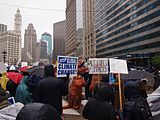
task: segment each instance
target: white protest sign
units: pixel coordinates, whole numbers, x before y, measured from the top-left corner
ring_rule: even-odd
[[[109,59],[110,68],[110,72],[113,73],[117,73],[128,74],[128,71],[127,64],[126,60],[116,59]]]
[[[7,69],[7,68],[4,63],[5,62],[0,62],[0,73],[2,73],[6,71]]]
[[[58,62],[57,67],[57,77],[65,77],[68,73],[69,71],[70,76],[77,76],[78,61],[78,57],[74,57],[64,56],[58,56],[57,61]]]
[[[108,72],[108,58],[89,58],[89,66],[88,64],[89,70],[89,74],[107,74]]]

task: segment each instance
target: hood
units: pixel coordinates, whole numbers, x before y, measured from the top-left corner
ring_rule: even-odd
[[[2,77],[6,77],[7,73],[8,72],[3,72],[2,75]]]
[[[28,84],[30,80],[31,80],[29,76],[24,76],[21,81],[21,83],[26,84]]]
[[[109,101],[107,102],[111,101],[111,100],[113,93],[113,92],[109,84],[105,83],[100,83],[96,84],[96,85],[94,89],[93,96],[93,97],[101,101]]]
[[[45,65],[44,72],[45,77],[50,76],[54,76],[54,70],[53,65]]]
[[[124,89],[126,99],[135,98],[139,97],[140,95],[141,97],[140,92],[139,86],[140,88],[139,83],[139,81],[137,80],[131,80],[126,82],[125,83],[125,89],[124,87],[125,91]]]
[[[25,105],[18,114],[16,118],[16,120],[61,120],[61,118],[56,110],[51,106],[46,104],[38,103],[31,103],[26,105]]]
[[[3,75],[2,76],[0,82],[1,87],[5,90],[6,90],[6,85],[9,80],[6,75],[8,74],[5,72],[1,74]]]

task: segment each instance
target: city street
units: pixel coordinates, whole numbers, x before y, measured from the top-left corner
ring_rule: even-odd
[[[82,116],[82,112],[83,108],[87,101],[86,100],[82,100],[82,107],[78,110],[73,109],[69,109],[63,110],[63,114],[64,120],[85,120]],[[66,105],[67,103],[67,102],[63,100],[63,105]]]

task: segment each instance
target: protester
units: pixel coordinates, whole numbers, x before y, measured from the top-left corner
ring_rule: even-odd
[[[89,88],[91,84],[92,76],[93,75],[88,73],[90,72],[85,72],[83,76],[85,81],[85,99],[89,100],[91,98],[92,94],[92,93]]]
[[[110,99],[113,106],[115,105],[114,92],[113,86],[109,84],[109,74],[105,75],[102,75],[102,79],[101,82],[103,82],[109,85],[112,91],[111,95],[109,99]]]
[[[29,89],[28,84],[31,79],[30,80],[29,76],[24,76],[26,77],[22,77],[24,78],[22,79],[20,84],[18,86],[16,92],[15,100],[16,102],[20,102],[24,104],[24,105],[32,102],[32,94],[31,94]]]
[[[89,88],[89,90],[93,93],[94,88],[97,83],[101,81],[97,79],[99,79],[97,74],[93,74],[92,77],[91,84]]]
[[[87,66],[85,66],[85,61],[81,59],[78,61],[78,72],[81,73],[82,77],[84,77],[85,83],[85,87],[84,85],[85,89],[85,97],[86,99],[90,99],[90,98],[92,94],[92,93],[89,89],[89,88],[91,84],[92,76],[93,75],[89,74],[89,70]]]
[[[73,108],[78,109],[81,107],[82,95],[82,88],[85,84],[84,78],[82,76],[78,71],[78,75],[75,77],[74,77],[70,86],[69,90],[68,99],[69,99],[68,103],[69,101],[68,105],[64,106],[63,109]]]
[[[11,97],[15,97],[16,90],[19,83],[19,82],[15,81],[11,78],[9,78],[9,80],[6,85],[6,90],[9,91]],[[15,74],[14,78],[18,79],[16,77],[18,76],[16,76],[18,73],[18,72],[14,66],[12,65],[9,69],[8,73],[7,71],[7,78],[8,76],[8,75],[12,74],[17,73],[17,74]],[[21,78],[17,81],[21,81],[20,80],[22,77]],[[13,76],[12,75],[12,77],[13,77]]]
[[[92,120],[117,120],[116,117],[116,112],[114,107],[111,103],[111,99],[110,99],[113,93],[112,94],[112,90],[111,88],[108,84],[104,83],[100,83],[96,84],[96,85],[94,89],[93,96],[86,104],[83,110],[82,114],[85,119]]]
[[[2,77],[0,78],[0,82],[1,86],[5,91],[6,89],[7,82],[9,81],[9,80],[6,75],[7,73],[5,71],[3,74],[2,72]]]
[[[16,120],[61,120],[61,116],[59,114],[56,110],[56,109],[49,105],[40,103],[30,103],[32,104],[28,104],[23,107],[18,114],[16,118]]]
[[[28,86],[30,90],[31,93],[34,94],[35,89],[39,82],[40,81],[44,78],[41,77],[36,75],[34,75],[30,76],[31,80],[29,81]],[[34,98],[34,95],[33,96]]]
[[[44,69],[45,78],[44,79],[40,81],[35,90],[34,99],[35,102],[38,102],[48,104],[54,107],[61,116],[62,114],[62,97],[63,95],[67,95],[68,93],[68,84],[65,84],[65,82],[63,82],[63,80],[56,78],[54,74],[54,69],[52,65],[46,65]]]
[[[0,86],[0,109],[1,109],[10,105],[8,102],[8,96],[5,90]]]
[[[15,120],[17,115],[21,109],[22,109],[24,105],[22,103],[16,102],[18,103],[12,104],[0,110],[0,120]]]
[[[142,97],[140,89],[139,81],[137,80],[133,80],[131,81],[127,81],[125,87],[125,97],[126,99],[124,107],[124,112],[123,110],[124,116],[124,120],[151,120],[153,119],[152,116],[149,105],[148,104],[147,100],[143,97]]]

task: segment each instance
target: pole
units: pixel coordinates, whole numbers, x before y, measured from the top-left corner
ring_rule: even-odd
[[[118,78],[119,90],[119,94],[120,106],[120,111],[122,112],[123,111],[122,102],[122,93],[121,86],[120,73],[118,73]]]

